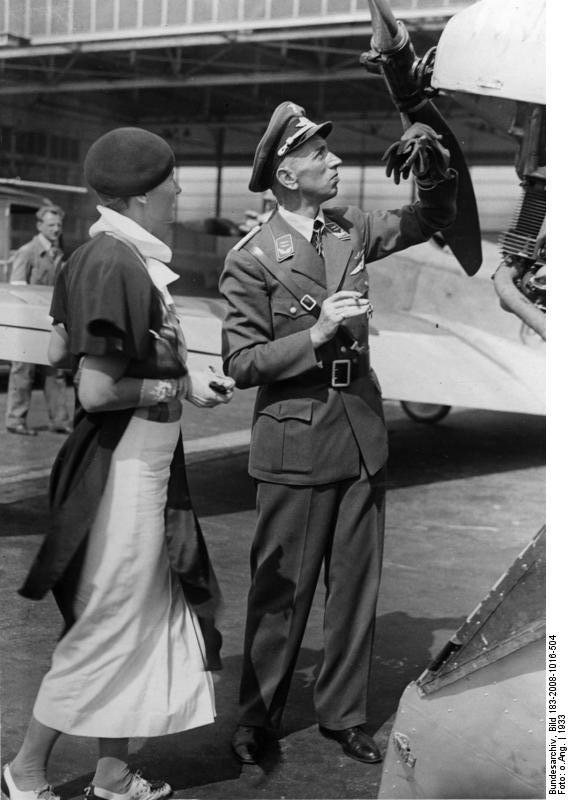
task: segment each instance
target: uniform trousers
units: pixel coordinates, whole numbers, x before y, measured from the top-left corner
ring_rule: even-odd
[[[278,731],[320,571],[324,566],[325,594],[323,662],[314,687],[314,704],[319,724],[335,731],[365,723],[377,599],[381,571],[384,535],[384,469],[370,477],[362,466],[357,478],[322,485],[304,486],[257,482],[257,523],[251,553],[251,586],[249,591],[240,695],[240,723]]]
[[[45,365],[37,365],[24,362],[12,362],[10,371],[7,396],[6,425],[10,427],[26,422],[31,403],[32,389],[36,370],[41,371],[44,380],[43,388],[50,424],[55,425],[68,425],[70,421],[66,403],[66,371]]]

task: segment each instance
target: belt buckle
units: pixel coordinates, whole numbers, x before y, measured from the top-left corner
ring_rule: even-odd
[[[351,381],[351,359],[337,359],[331,362],[332,369],[331,372],[331,388],[344,388],[349,386]]]

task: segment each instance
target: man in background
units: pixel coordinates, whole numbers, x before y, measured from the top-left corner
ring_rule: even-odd
[[[6,414],[6,428],[8,432],[26,436],[35,436],[37,431],[28,427],[27,418],[31,403],[31,395],[36,371],[41,372],[43,379],[43,387],[49,419],[49,429],[54,432],[66,434],[72,430],[66,403],[66,388],[65,371],[45,365],[38,365],[21,362],[12,362],[9,377]],[[54,205],[46,205],[39,208],[36,214],[38,232],[31,241],[22,246],[15,254],[12,269],[10,283],[14,285],[43,285],[52,286],[63,262],[63,254],[60,244],[64,214],[62,209]]]

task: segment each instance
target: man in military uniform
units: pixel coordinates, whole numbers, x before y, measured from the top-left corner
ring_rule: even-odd
[[[72,431],[66,404],[66,380],[64,371],[45,365],[36,365],[23,362],[11,362],[7,396],[6,427],[8,432],[21,435],[35,436],[37,431],[27,426],[27,418],[31,403],[32,389],[35,375],[38,370],[42,373],[44,382],[44,392],[49,418],[49,427],[51,431],[64,434]],[[36,212],[38,233],[31,241],[21,247],[16,253],[13,262],[10,283],[17,285],[53,285],[63,260],[63,253],[59,245],[64,214],[62,209],[54,205],[44,205]]]
[[[369,305],[367,263],[423,241],[455,219],[456,175],[450,168],[432,175],[428,165],[449,157],[432,128],[412,125],[397,152],[410,152],[418,142],[424,157],[414,159],[419,200],[398,210],[365,212],[355,207],[322,209],[322,204],[337,195],[341,159],[328,150],[326,140],[333,123],[314,124],[300,107],[287,101],[277,107],[256,151],[249,188],[257,193],[271,188],[278,204],[272,217],[245,237],[228,254],[219,286],[229,305],[223,329],[223,366],[239,388],[259,387],[253,419],[249,469],[257,484],[258,519],[251,554],[252,581],[248,601],[240,698],[240,720],[231,745],[242,763],[255,763],[268,736],[277,734],[322,563],[326,589],[323,662],[314,689],[315,711],[322,735],[337,741],[348,756],[370,764],[382,760],[375,741],[365,730],[367,694],[382,556],[384,521],[384,468],[387,457],[387,439],[378,380],[369,367],[368,336]]]

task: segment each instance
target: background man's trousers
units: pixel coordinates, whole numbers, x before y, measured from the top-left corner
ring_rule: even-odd
[[[65,371],[45,365],[36,365],[23,362],[12,362],[10,371],[7,396],[6,421],[6,426],[11,427],[23,423],[25,424],[30,407],[32,390],[36,370],[43,372],[43,388],[49,419],[51,425],[68,425],[70,421],[66,403],[66,386]]]
[[[358,478],[317,486],[293,486],[261,482],[257,484],[258,519],[251,554],[252,581],[248,599],[243,668],[240,693],[240,724],[278,730],[322,563],[326,588],[323,662],[314,688],[314,703],[319,724],[335,731],[365,723],[368,687],[384,538],[384,469],[370,479],[363,468]]]

